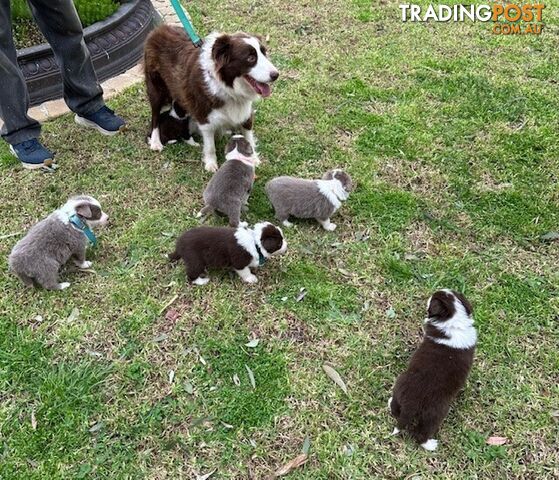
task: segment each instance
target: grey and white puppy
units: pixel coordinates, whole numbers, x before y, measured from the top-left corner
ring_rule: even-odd
[[[91,262],[85,260],[85,255],[88,238],[83,230],[79,229],[74,223],[90,229],[95,226],[107,224],[108,215],[102,211],[99,202],[91,196],[80,195],[72,197],[60,208],[32,227],[24,238],[19,241],[13,248],[8,260],[10,270],[17,275],[24,284],[31,287],[37,284],[48,290],[61,290],[66,288],[71,284],[67,282],[59,283],[58,275],[60,267],[64,265],[71,257],[76,266],[82,269],[91,268]]]
[[[299,218],[315,218],[325,230],[331,231],[335,230],[336,224],[330,222],[330,217],[341,207],[341,202],[347,200],[352,187],[352,181],[350,176],[342,170],[335,169],[325,173],[321,180],[308,180],[285,176],[274,178],[266,184],[265,189],[268,197],[275,209],[276,218],[282,222],[284,226],[289,227],[293,225],[288,221],[289,215]]]
[[[248,198],[254,182],[255,174],[255,166],[258,160],[250,143],[241,135],[234,135],[226,146],[225,153],[226,161],[211,178],[203,193],[205,207],[197,214],[199,218],[215,211],[225,214],[229,219],[229,226],[234,227],[241,226],[245,227],[249,224],[240,221],[241,211],[247,209]]]

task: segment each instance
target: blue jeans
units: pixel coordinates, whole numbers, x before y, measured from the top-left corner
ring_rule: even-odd
[[[84,42],[82,26],[72,0],[28,0],[35,21],[51,46],[62,74],[64,89],[64,99],[71,110],[81,115],[85,115],[95,112],[104,105],[102,96],[103,92],[95,73],[89,52]],[[41,127],[37,121],[28,116],[29,96],[24,78],[18,66],[11,26],[11,13],[10,0],[0,0],[0,117],[4,123],[0,134],[9,144],[16,144],[39,136]]]

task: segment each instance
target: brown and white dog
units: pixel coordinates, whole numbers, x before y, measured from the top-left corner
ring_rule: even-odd
[[[215,32],[206,37],[201,48],[195,48],[182,28],[163,25],[152,32],[146,41],[144,55],[144,66],[147,91],[152,113],[150,148],[159,152],[163,149],[158,128],[161,109],[173,101],[186,111],[195,121],[203,139],[203,160],[206,170],[215,172],[218,168],[214,139],[216,132],[228,129],[239,130],[255,149],[255,138],[252,130],[253,122],[253,102],[261,97],[268,97],[271,93],[271,84],[279,77],[279,72],[267,57],[266,49],[258,37],[243,33],[227,34]]]
[[[186,268],[188,280],[197,285],[204,285],[210,281],[206,274],[208,268],[225,268],[234,269],[241,279],[248,283],[257,283],[257,277],[251,272],[251,268],[262,266],[270,256],[284,254],[288,248],[281,229],[268,222],[263,222],[255,225],[253,229],[241,227],[236,228],[224,227],[197,227],[184,232],[177,240],[174,252],[168,255],[171,261],[176,261],[182,258]]]
[[[403,429],[425,449],[431,451],[436,450],[438,442],[434,437],[448,412],[452,401],[464,386],[472,365],[477,336],[476,330],[473,325],[472,308],[467,299],[460,293],[446,289],[435,292],[428,302],[428,317],[425,321],[424,329],[425,333],[423,341],[412,357],[407,370],[398,377],[391,397],[388,402],[390,411],[398,422],[393,434],[397,434]]]

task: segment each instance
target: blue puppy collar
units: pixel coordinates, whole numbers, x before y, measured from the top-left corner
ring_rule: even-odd
[[[92,231],[89,227],[77,214],[74,214],[69,217],[69,222],[75,227],[79,230],[83,232],[89,241],[92,246],[97,246],[97,241],[96,237]]]
[[[265,264],[267,260],[267,259],[263,254],[261,250],[257,244],[255,244],[256,250],[259,256],[259,266],[261,266]]]

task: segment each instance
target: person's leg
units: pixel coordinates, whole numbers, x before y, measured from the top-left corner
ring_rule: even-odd
[[[104,106],[102,89],[95,73],[89,52],[84,42],[82,26],[72,0],[28,0],[35,20],[52,49],[62,74],[64,87],[64,97],[67,104],[72,111],[80,115],[88,115],[94,113]]]
[[[0,89],[0,116],[4,123],[0,135],[9,143],[13,145],[38,137],[40,133],[41,128],[39,123],[27,115],[29,104],[29,97],[24,78],[17,64],[17,55],[12,34],[10,0],[0,0],[0,76],[2,85]]]

